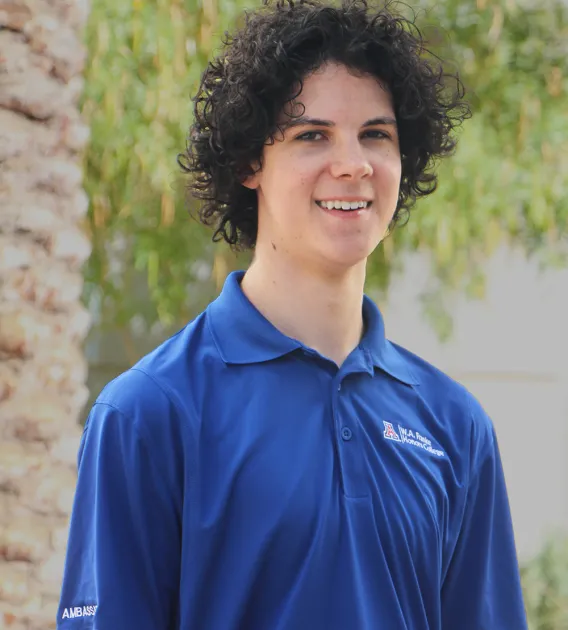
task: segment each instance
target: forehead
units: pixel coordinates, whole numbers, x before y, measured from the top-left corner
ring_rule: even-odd
[[[296,99],[288,106],[287,111],[295,115],[300,115],[304,113],[311,116],[332,119],[345,117],[369,119],[379,115],[393,115],[394,111],[391,94],[386,84],[380,82],[376,77],[365,74],[358,74],[342,65],[329,63],[307,76],[304,80],[302,90]]]

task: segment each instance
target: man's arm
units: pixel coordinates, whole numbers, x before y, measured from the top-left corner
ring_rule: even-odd
[[[508,498],[499,450],[492,424],[477,402],[473,400],[474,441],[471,456],[471,471],[464,514],[459,534],[442,587],[442,630],[527,630],[527,623],[520,583],[519,572]]]
[[[171,463],[167,463],[163,453],[155,453],[160,444],[152,444],[141,435],[142,414],[156,414],[155,400],[144,410],[144,405],[133,405],[135,417],[131,417],[112,404],[97,402],[90,413],[80,445],[78,479],[70,526],[66,561],[56,628],[63,630],[114,630],[132,628],[139,630],[165,630],[173,627],[177,612],[180,559],[180,512],[182,480],[177,488],[172,487]],[[131,377],[125,386],[146,377],[140,374]],[[130,395],[135,395],[139,383],[135,383]]]

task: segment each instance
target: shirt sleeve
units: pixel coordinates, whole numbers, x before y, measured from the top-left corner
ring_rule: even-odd
[[[477,402],[473,400],[473,443],[471,457],[471,471],[462,523],[442,589],[442,630],[527,630],[527,622],[520,581],[519,570],[508,498],[499,449],[492,423]]]
[[[173,487],[169,478],[167,457],[155,451],[162,446],[144,439],[140,427],[144,420],[144,414],[154,414],[160,411],[143,405],[135,406],[134,417],[108,402],[96,402],[84,428],[78,456],[78,477],[69,531],[67,552],[56,628],[63,630],[113,630],[131,628],[138,630],[168,630],[175,627],[179,584],[181,533],[181,501],[178,488]]]

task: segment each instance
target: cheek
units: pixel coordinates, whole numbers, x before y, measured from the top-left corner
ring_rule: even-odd
[[[277,169],[271,174],[270,189],[272,194],[279,197],[283,197],[288,199],[297,197],[302,194],[309,184],[309,173],[298,164],[286,164]]]
[[[303,190],[309,186],[316,178],[316,174],[313,169],[307,164],[304,168],[301,163],[297,163],[291,171],[291,186],[292,190],[297,189],[298,191]]]
[[[305,186],[310,185],[320,177],[320,175],[326,171],[328,160],[322,151],[316,154],[300,155],[293,155],[287,163],[285,171],[289,180],[295,186]]]
[[[391,188],[398,194],[398,190],[400,185],[402,170],[400,159],[394,155],[381,162],[381,164],[377,167],[376,172],[378,178],[383,186]]]

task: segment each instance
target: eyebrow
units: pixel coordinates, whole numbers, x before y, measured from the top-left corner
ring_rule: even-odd
[[[287,129],[302,126],[308,126],[325,127],[330,128],[336,126],[333,121],[315,118],[300,116],[291,119],[282,125],[282,129]],[[368,127],[380,125],[384,125],[397,126],[396,119],[388,116],[382,116],[367,120],[361,127]]]

